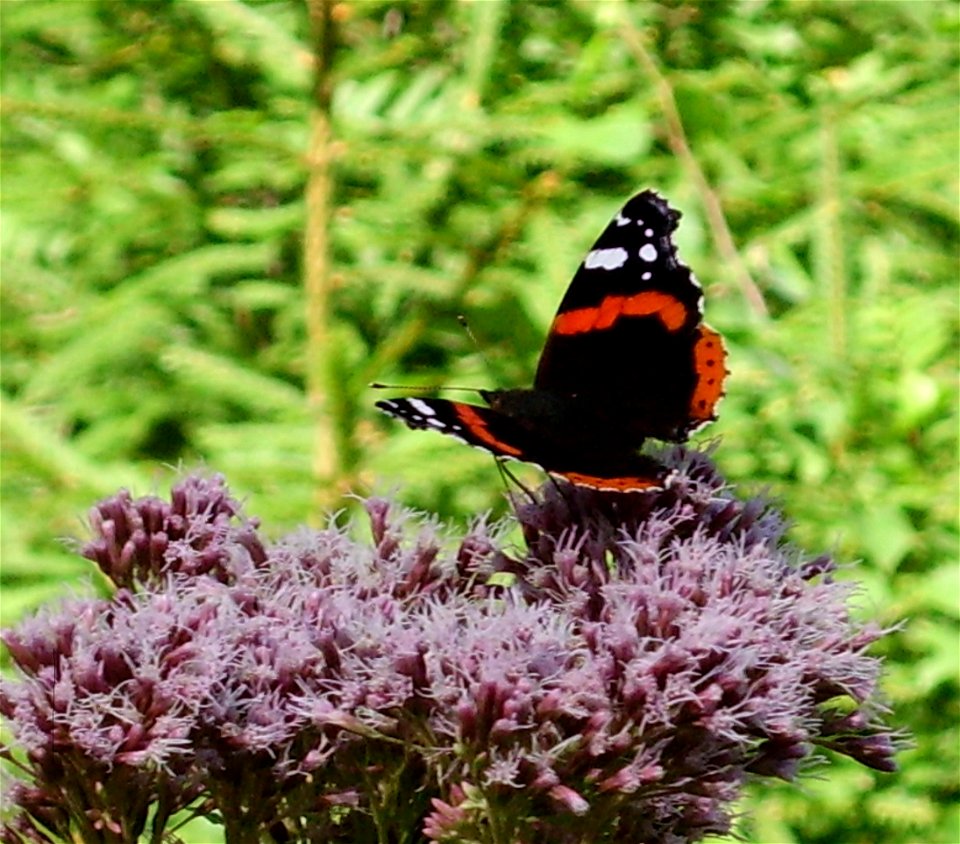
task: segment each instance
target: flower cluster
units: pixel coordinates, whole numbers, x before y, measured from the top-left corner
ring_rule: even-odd
[[[126,490],[97,504],[90,512],[90,525],[96,537],[84,545],[81,554],[95,563],[119,589],[162,584],[168,573],[193,577],[205,575],[223,581],[266,562],[266,552],[257,534],[258,521],[239,519],[241,508],[231,497],[221,476],[210,480],[193,475],[174,487],[169,504],[153,495],[134,500]]]
[[[528,547],[511,551],[505,533],[514,525],[477,520],[463,535],[375,498],[366,502],[371,540],[332,525],[266,544],[218,478],[187,477],[166,502],[121,493],[94,508],[94,537],[82,550],[119,588],[110,600],[70,601],[2,634],[22,678],[0,685],[0,708],[15,738],[2,754],[24,773],[5,793],[12,811],[0,837],[4,841],[130,841],[145,833],[160,841],[178,812],[200,812],[223,824],[227,842],[388,840],[552,842],[616,841],[687,842],[731,828],[731,805],[750,777],[794,778],[819,744],[880,770],[891,770],[896,736],[884,725],[876,691],[880,665],[864,651],[883,631],[856,623],[847,611],[851,588],[832,580],[829,558],[806,560],[783,542],[781,519],[764,502],[736,500],[704,456],[679,449],[668,457],[680,470],[678,483],[659,493],[613,496],[555,484],[514,510]]]

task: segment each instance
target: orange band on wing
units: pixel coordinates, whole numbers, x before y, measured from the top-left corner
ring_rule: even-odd
[[[629,296],[606,296],[598,306],[575,309],[557,314],[550,332],[564,335],[577,334],[591,331],[609,329],[620,317],[641,316],[656,316],[669,331],[676,331],[686,323],[688,315],[688,308],[673,296],[655,291],[647,291]]]
[[[555,476],[564,478],[574,485],[609,491],[626,492],[658,490],[663,488],[664,484],[663,480],[652,478],[636,476],[612,477],[601,477],[575,472],[550,472]]]
[[[715,417],[714,409],[722,396],[725,377],[727,373],[725,366],[726,353],[721,335],[703,324],[699,329],[700,336],[694,347],[694,364],[697,376],[697,384],[690,401],[689,411],[693,420],[708,421]]]
[[[466,429],[478,440],[489,446],[498,452],[511,456],[518,457],[522,454],[521,450],[498,439],[489,432],[486,421],[468,405],[462,404],[455,404],[455,411]]]

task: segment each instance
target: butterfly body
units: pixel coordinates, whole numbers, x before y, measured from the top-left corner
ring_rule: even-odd
[[[654,192],[646,190],[632,198],[611,221],[579,267],[552,323],[531,389],[478,390],[487,407],[433,398],[398,398],[378,402],[377,407],[413,428],[438,430],[501,457],[536,463],[550,473],[580,485],[623,493],[662,488],[670,474],[660,463],[637,452],[647,438],[681,442],[715,417],[715,408],[723,393],[725,351],[720,335],[701,322],[702,290],[690,270],[677,257],[672,235],[680,215]]]

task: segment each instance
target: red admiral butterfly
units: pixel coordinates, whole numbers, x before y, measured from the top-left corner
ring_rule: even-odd
[[[377,407],[415,429],[434,429],[501,457],[530,462],[576,485],[620,492],[663,489],[672,473],[654,458],[636,453],[646,438],[681,442],[714,418],[725,380],[725,348],[719,334],[701,322],[703,291],[688,267],[678,260],[671,236],[681,215],[656,193],[648,190],[631,198],[605,229],[577,271],[553,321],[539,363],[532,389],[477,390],[489,408],[436,398],[397,398],[377,402]]]

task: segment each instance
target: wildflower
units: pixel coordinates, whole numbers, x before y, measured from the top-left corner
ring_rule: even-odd
[[[99,504],[90,511],[90,523],[96,537],[83,546],[80,554],[96,563],[104,574],[119,588],[133,588],[136,583],[144,586],[161,581],[168,572],[192,576],[211,574],[221,579],[263,562],[265,558],[264,548],[256,534],[258,523],[254,520],[237,524],[235,518],[240,512],[240,504],[230,497],[222,477],[205,478],[190,476],[173,488],[170,503],[151,496],[134,500],[126,489]]]
[[[222,819],[227,841],[256,841],[279,832],[295,840],[343,841],[400,839],[414,829],[431,841],[591,841],[688,842],[731,829],[731,808],[749,778],[795,779],[820,747],[889,771],[899,737],[884,724],[877,694],[879,663],[864,650],[885,631],[856,622],[847,611],[854,587],[834,581],[829,557],[806,558],[783,541],[783,519],[763,501],[736,499],[704,455],[677,449],[664,457],[679,471],[676,483],[658,493],[619,496],[553,484],[515,510],[527,549],[512,550],[503,539],[509,525],[478,520],[463,535],[376,498],[366,502],[372,541],[333,526],[266,543],[218,478],[187,477],[167,502],[120,493],[93,510],[94,537],[82,550],[120,587],[110,600],[72,600],[2,634],[21,679],[0,684],[0,705],[15,739],[2,753],[23,771],[5,795],[14,810],[2,833],[5,841],[121,841],[164,833],[174,813],[188,807]]]

